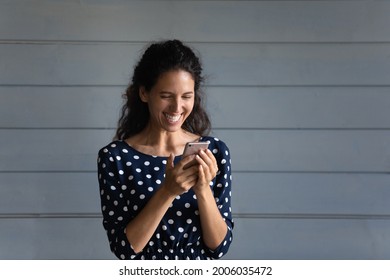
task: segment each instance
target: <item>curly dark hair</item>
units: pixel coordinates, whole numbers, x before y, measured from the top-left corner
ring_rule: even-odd
[[[123,140],[140,132],[145,128],[149,121],[149,110],[147,104],[140,99],[139,93],[140,87],[144,87],[146,91],[151,90],[156,83],[161,74],[171,70],[183,70],[191,74],[194,80],[194,85],[195,94],[193,110],[184,123],[182,127],[185,130],[192,133],[205,136],[210,132],[211,127],[211,123],[207,113],[204,108],[204,94],[200,88],[203,82],[202,69],[200,60],[191,49],[178,40],[170,40],[152,43],[146,50],[138,63],[135,67],[131,83],[126,90],[124,97],[126,101],[122,108],[121,116],[118,122],[118,126],[114,140],[115,139]]]

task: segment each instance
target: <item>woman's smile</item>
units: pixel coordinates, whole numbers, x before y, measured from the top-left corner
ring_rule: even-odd
[[[174,114],[164,113],[164,115],[166,119],[170,124],[174,124],[178,123],[182,115],[183,114]]]

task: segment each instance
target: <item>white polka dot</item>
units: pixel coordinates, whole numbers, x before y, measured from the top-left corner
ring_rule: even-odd
[[[218,153],[218,149],[213,149],[213,153],[216,154]]]
[[[181,211],[177,211],[176,214],[178,216],[182,216],[182,212]]]
[[[116,188],[115,186],[111,186],[111,190],[114,190],[115,192]]]
[[[161,180],[156,180],[157,185],[158,184],[161,184]]]
[[[140,157],[138,155],[134,155],[133,158],[138,160]]]
[[[185,208],[190,208],[190,203],[185,203]]]
[[[122,175],[124,174],[124,171],[123,170],[119,170],[119,174]]]
[[[174,222],[171,218],[170,220],[169,218],[168,223],[172,225]]]
[[[109,152],[108,151],[108,149],[106,148],[102,151],[105,153]]]
[[[131,174],[128,178],[130,181],[133,180],[134,176],[132,175]]]
[[[133,189],[130,191],[130,194],[135,194],[136,191]]]
[[[224,255],[222,251],[218,256],[221,257]]]
[[[178,230],[180,233],[184,232],[184,229],[181,227],[179,227]]]
[[[110,171],[109,176],[113,177],[115,175],[111,172]]]
[[[127,212],[128,210],[127,206],[124,206],[123,209],[124,212]]]
[[[123,154],[124,153],[128,153],[128,150],[126,149],[122,149]]]
[[[112,146],[111,147],[115,148],[116,146],[116,144],[114,143],[110,145]]]
[[[134,211],[138,210],[138,206],[136,205],[134,205],[133,208],[133,210],[136,210]]]
[[[113,216],[115,214],[114,211],[110,211],[109,214],[111,216]]]
[[[225,164],[226,163],[226,159],[222,159],[221,164]]]
[[[120,216],[116,219],[119,221],[122,221],[123,219],[124,218]]]
[[[142,194],[138,197],[142,200],[145,199],[145,195],[143,194]]]
[[[158,167],[154,167],[154,168],[155,171],[159,171],[161,169]]]
[[[152,177],[149,173],[148,175],[147,173],[146,178],[151,179]]]
[[[149,187],[148,190],[149,192],[153,192],[151,191],[155,190],[151,187]]]
[[[163,160],[162,163],[165,165],[167,162],[167,160]]]
[[[190,219],[188,219],[185,221],[189,224],[193,223],[192,222],[192,220]]]
[[[116,158],[119,162],[121,159],[121,157],[120,156],[116,156]]]
[[[175,238],[172,234],[170,237],[170,241],[171,239],[172,241],[176,239]]]
[[[196,230],[198,229],[194,226],[192,230],[194,232],[198,231]]]
[[[145,166],[149,166],[150,164],[150,162],[149,161],[145,161],[144,164]]]
[[[165,232],[167,230],[167,226],[163,225],[162,228]]]
[[[139,172],[143,171],[139,168],[137,168],[136,171],[137,173],[141,173]]]
[[[122,185],[121,188],[122,190],[126,190],[127,188],[127,186],[126,185]]]
[[[126,162],[126,166],[131,166],[133,164],[130,162]]]
[[[123,261],[125,258],[125,257],[122,253],[120,256]]]
[[[138,185],[143,185],[143,181],[138,181]]]

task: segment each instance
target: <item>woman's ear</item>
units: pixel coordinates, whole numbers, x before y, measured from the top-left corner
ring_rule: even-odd
[[[149,96],[144,86],[141,86],[139,89],[139,94],[141,101],[145,102],[146,103],[148,102],[148,98]]]

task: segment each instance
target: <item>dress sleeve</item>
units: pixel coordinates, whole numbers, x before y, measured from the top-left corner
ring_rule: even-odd
[[[98,176],[101,204],[101,209],[103,216],[103,227],[105,228],[109,242],[111,251],[120,259],[130,259],[135,257],[136,253],[132,248],[126,236],[126,226],[132,218],[130,215],[127,207],[129,203],[121,190],[126,186],[122,186],[120,181],[121,171],[120,163],[114,154],[114,152],[109,150],[109,148],[104,148],[99,151],[97,164],[98,166]]]
[[[231,173],[231,161],[230,152],[227,146],[222,141],[218,140],[218,145],[214,148],[213,153],[216,158],[219,170],[216,177],[212,182],[212,186],[215,200],[218,208],[223,218],[227,225],[228,230],[226,235],[224,239],[218,247],[214,250],[209,250],[210,256],[215,259],[218,259],[225,255],[228,251],[233,238],[232,229],[233,231],[234,224],[232,216],[231,201],[232,178]]]

